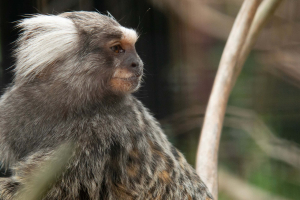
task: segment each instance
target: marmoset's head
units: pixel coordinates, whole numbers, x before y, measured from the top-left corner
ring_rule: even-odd
[[[17,47],[15,51],[16,62],[15,73],[15,84],[36,84],[49,83],[51,87],[60,84],[80,93],[113,93],[119,95],[130,93],[138,89],[143,72],[143,64],[135,49],[135,44],[138,37],[136,31],[124,27],[111,17],[100,14],[96,12],[69,12],[58,15],[38,15],[22,20],[19,26],[22,30],[22,34],[17,42]]]

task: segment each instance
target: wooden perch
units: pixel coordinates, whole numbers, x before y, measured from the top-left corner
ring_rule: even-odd
[[[260,6],[257,13],[256,11],[260,3],[260,0],[245,0],[236,19],[223,53],[219,66],[206,112],[198,148],[197,157],[196,170],[208,187],[216,200],[218,199],[218,177],[217,173],[218,161],[218,155],[219,143],[227,104],[229,95],[234,84],[248,55],[257,36],[263,25],[279,4],[281,0],[265,0]],[[252,22],[254,17],[255,17],[253,24]]]

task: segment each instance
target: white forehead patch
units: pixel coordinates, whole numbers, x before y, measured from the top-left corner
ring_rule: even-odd
[[[126,43],[128,43],[134,45],[136,42],[138,38],[138,36],[135,30],[123,27],[120,28],[123,33],[123,35],[122,40]]]

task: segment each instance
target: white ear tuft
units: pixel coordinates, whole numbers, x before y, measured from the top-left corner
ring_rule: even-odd
[[[15,72],[17,77],[29,79],[33,78],[41,72],[48,66],[65,57],[75,48],[78,40],[78,36],[76,28],[74,24],[71,19],[66,18],[58,16],[50,15],[36,15],[34,17],[22,20],[18,26],[24,31],[17,42],[18,46],[16,50],[15,49],[16,63]]]

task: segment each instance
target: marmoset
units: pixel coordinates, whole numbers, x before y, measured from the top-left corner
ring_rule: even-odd
[[[131,94],[139,88],[143,71],[143,63],[135,50],[135,46],[138,36],[135,30],[123,27],[111,16],[102,15],[96,12],[66,12],[58,15],[36,15],[21,21],[18,26],[22,29],[15,51],[15,74],[13,82],[5,91],[0,101],[0,158],[7,168],[13,169],[13,176],[0,179],[0,200],[14,199],[23,185],[30,184],[27,180],[44,161],[48,160],[58,146],[67,142],[73,142],[77,149],[65,170],[44,196],[43,200],[153,200],[204,200],[212,198],[207,188],[195,171],[187,162],[181,153],[169,143],[159,124],[142,104]]]

